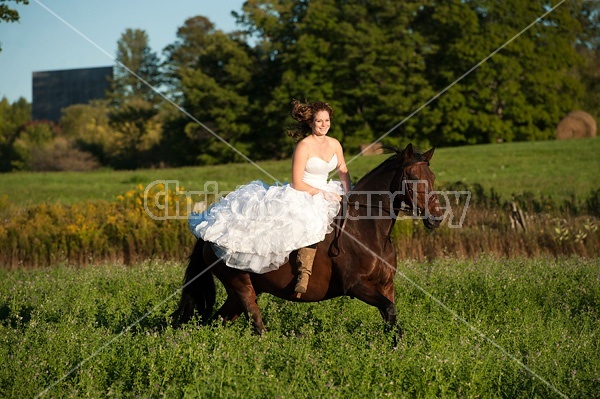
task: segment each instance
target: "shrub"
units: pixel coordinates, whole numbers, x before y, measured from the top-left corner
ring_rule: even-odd
[[[186,257],[195,237],[189,232],[186,220],[154,220],[146,212],[144,205],[144,188],[140,185],[135,189],[129,191],[113,202],[99,201],[94,202],[88,201],[69,206],[60,204],[44,204],[20,208],[13,205],[0,206],[0,218],[3,222],[0,226],[0,260],[5,267],[26,266],[44,266],[64,262],[85,265],[107,260],[131,264],[141,259],[156,258],[162,259],[171,258],[180,259]],[[159,207],[165,204],[173,215],[178,209],[186,210],[187,203],[170,189],[166,191],[162,205],[149,201],[147,205],[155,215],[164,210]],[[156,186],[155,191],[164,190],[164,187]],[[156,192],[147,194],[153,196]]]
[[[141,184],[110,202],[102,201],[77,203],[71,206],[59,204],[46,204],[24,207],[19,207],[9,203],[6,197],[0,198],[0,261],[5,267],[28,266],[43,266],[66,262],[84,265],[107,261],[131,264],[147,259],[185,259],[191,251],[195,238],[189,231],[185,218],[191,206],[187,198],[160,185],[147,192]],[[427,231],[420,220],[398,220],[391,235],[400,259],[426,260],[449,256],[461,258],[475,258],[484,253],[500,258],[576,255],[593,257],[600,253],[599,219],[595,216],[556,212],[557,207],[534,205],[546,203],[528,195],[517,197],[524,208],[528,205],[545,212],[524,211],[527,231],[511,223],[511,212],[506,203],[501,204],[497,196],[476,190],[461,228],[453,228],[446,222],[435,231]],[[456,225],[466,203],[452,203]],[[588,201],[578,201],[578,210],[583,203],[592,206],[599,200],[597,190]],[[180,219],[160,220],[149,215],[181,215]]]
[[[38,147],[31,150],[32,159],[29,163],[28,169],[35,171],[87,171],[99,168],[99,162],[91,153],[80,150],[64,137],[57,137],[48,144],[42,147]]]

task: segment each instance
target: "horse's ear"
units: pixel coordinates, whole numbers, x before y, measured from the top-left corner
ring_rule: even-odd
[[[435,146],[428,151],[423,154],[423,158],[428,162],[430,161],[433,155],[435,150]]]
[[[414,151],[413,148],[412,143],[409,143],[404,150],[403,154],[404,156],[404,161],[412,159],[414,155]]]

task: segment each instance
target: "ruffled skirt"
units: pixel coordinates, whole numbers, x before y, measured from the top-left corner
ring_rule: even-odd
[[[340,208],[340,202],[328,199],[321,193],[313,195],[292,188],[289,184],[278,186],[269,186],[260,181],[254,181],[232,192],[200,214],[191,214],[189,220],[190,228],[195,236],[213,244],[216,255],[222,257],[228,266],[257,273],[265,273],[276,269],[287,261],[290,253],[294,250],[322,241],[327,233],[332,231],[332,223]],[[343,193],[341,182],[331,181],[322,189],[339,194]]]

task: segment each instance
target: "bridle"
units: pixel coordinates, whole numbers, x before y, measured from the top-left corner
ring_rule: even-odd
[[[407,202],[402,201],[401,206],[394,206],[395,198],[391,204],[390,202],[389,207],[381,206],[382,202],[378,202],[374,205],[371,200],[367,203],[356,201],[351,204],[354,209],[363,208],[376,208],[380,210],[383,210],[389,214],[392,219],[396,219],[398,212],[414,213],[421,214],[421,210],[417,207],[415,205],[413,201],[414,195],[414,191],[412,185],[406,185],[406,189],[404,197],[407,198]],[[391,187],[395,186],[395,184],[398,180],[402,185],[405,180],[407,169],[424,164],[429,165],[429,161],[419,161],[414,163],[404,166],[395,173],[391,181],[390,186]],[[341,226],[337,225],[335,236],[337,243],[338,251],[341,247],[341,237],[346,225],[348,219],[347,214],[343,214],[338,217],[344,219]],[[392,223],[386,237],[390,236],[394,224]],[[347,206],[342,206],[342,212],[349,209]]]
[[[371,203],[372,202],[366,203],[355,201],[351,204],[357,209],[358,207],[367,208],[373,208],[377,207],[384,210],[391,216],[393,212],[404,212],[413,213],[416,211],[419,215],[421,212],[415,205],[413,202],[414,196],[414,190],[412,185],[407,185],[405,197],[407,198],[407,202],[403,201],[400,206],[395,206],[391,203],[389,207],[380,207]],[[415,166],[425,164],[429,166],[429,161],[421,161],[402,167],[399,178],[397,172],[392,179],[390,186],[396,185],[394,184],[398,179],[401,183],[405,180],[406,170]]]

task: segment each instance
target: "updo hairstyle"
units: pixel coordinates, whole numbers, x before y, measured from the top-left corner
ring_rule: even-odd
[[[301,140],[312,133],[312,129],[311,124],[314,120],[316,114],[320,111],[328,111],[330,118],[333,116],[333,109],[328,103],[320,101],[311,103],[307,102],[303,103],[297,100],[291,102],[292,106],[292,110],[289,115],[298,123],[286,132],[287,134],[297,142]]]

